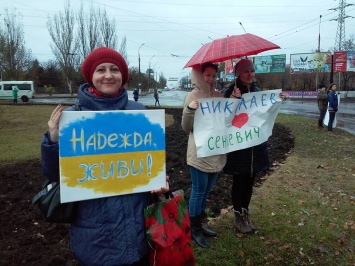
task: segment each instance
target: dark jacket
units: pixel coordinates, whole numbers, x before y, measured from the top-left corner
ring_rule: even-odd
[[[333,91],[329,91],[328,94],[328,100],[329,104],[328,109],[329,111],[333,111],[337,112],[338,110],[338,98],[337,93]]]
[[[326,91],[320,89],[318,92],[317,96],[318,106],[319,110],[327,110],[328,106],[328,96]]]
[[[236,175],[246,175],[255,174],[260,171],[266,171],[269,167],[269,163],[268,148],[267,142],[248,148],[231,152],[227,154],[227,162],[223,170],[224,173]],[[254,82],[249,91],[247,87],[245,86],[237,79],[235,82],[228,87],[224,94],[225,98],[229,98],[233,91],[235,84],[240,90],[242,95],[249,92],[256,92],[260,90]]]
[[[75,222],[71,224],[70,241],[70,247],[73,252],[82,265],[128,265],[138,261],[147,254],[148,250],[145,234],[144,215],[143,216],[144,208],[151,203],[150,192],[146,193],[139,193],[82,201],[78,202],[78,207],[77,216]],[[82,111],[93,110],[136,110],[145,109],[142,104],[128,100],[127,91],[125,90],[114,98],[97,98],[87,91],[89,84],[84,84],[79,89],[77,103],[80,107]],[[50,142],[47,131],[42,140],[41,146],[42,156],[41,161],[42,171],[46,178],[50,180],[59,180],[59,163],[58,144]],[[69,108],[65,110],[73,110],[73,108]]]

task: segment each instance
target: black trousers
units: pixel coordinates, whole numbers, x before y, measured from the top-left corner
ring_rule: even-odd
[[[320,110],[320,115],[318,121],[318,127],[323,127],[323,121],[326,114],[327,110]]]
[[[233,175],[233,182],[231,192],[232,201],[233,207],[235,211],[241,212],[242,208],[248,210],[249,205],[251,200],[256,173],[246,173],[245,174],[241,174]]]
[[[335,118],[336,112],[334,111],[329,111],[329,118],[328,127],[328,131],[332,131],[333,127],[333,123]]]

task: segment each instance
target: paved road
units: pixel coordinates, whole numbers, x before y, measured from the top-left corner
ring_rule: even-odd
[[[310,118],[317,120],[319,113],[316,100],[314,99],[297,100],[291,99],[287,99],[282,105],[280,112],[287,114],[294,114]],[[355,99],[351,100],[347,99],[340,102],[339,110],[337,113],[337,126],[342,129],[352,134],[355,134]],[[164,91],[158,95],[161,97],[159,98],[161,106],[177,107],[182,106],[184,98],[187,92],[181,91]],[[49,103],[54,103],[75,104],[75,98],[47,98],[38,97],[30,101],[36,102]],[[153,94],[149,94],[144,96],[140,96],[138,101],[145,105],[154,105],[155,101]],[[129,98],[133,101],[133,93],[129,91]]]
[[[281,105],[280,113],[300,115],[301,116],[311,118],[317,120],[319,116],[319,112],[316,99],[298,100],[292,100],[288,99]],[[339,109],[336,115],[337,119],[337,127],[346,131],[352,134],[355,134],[355,99],[350,101],[347,99],[340,102]]]

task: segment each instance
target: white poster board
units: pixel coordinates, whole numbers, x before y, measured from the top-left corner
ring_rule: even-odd
[[[211,98],[199,99],[199,108],[195,111],[194,128],[194,134],[197,150],[197,157],[206,157],[214,155],[223,154],[233,151],[248,148],[262,143],[266,141],[272,133],[274,123],[282,103],[280,96],[281,90],[272,90],[243,94],[242,99],[226,98]]]

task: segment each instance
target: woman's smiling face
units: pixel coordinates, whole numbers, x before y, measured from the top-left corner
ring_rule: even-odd
[[[204,79],[209,85],[211,87],[213,86],[216,80],[216,70],[211,67],[207,67],[203,73],[203,77]]]
[[[92,80],[93,84],[96,89],[104,94],[108,95],[112,95],[120,89],[122,85],[122,75],[118,67],[115,65],[111,63],[103,63],[99,65],[98,65],[95,70],[93,74]]]

